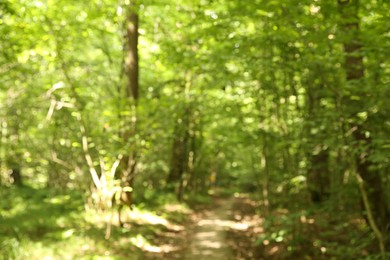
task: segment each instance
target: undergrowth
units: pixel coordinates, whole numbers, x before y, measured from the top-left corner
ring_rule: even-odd
[[[98,221],[104,216],[85,210],[85,195],[73,190],[62,191],[47,189],[37,189],[29,187],[1,187],[0,192],[0,245],[0,260],[21,259],[138,259],[147,251],[159,251],[155,236],[172,228],[176,224],[184,221],[188,212],[186,206],[178,203],[168,195],[158,201],[145,200],[131,211],[126,209],[123,214],[127,216],[127,222],[124,228],[113,224],[110,240],[105,239],[105,232],[106,228],[104,220]],[[143,219],[143,223],[138,223],[136,219]]]

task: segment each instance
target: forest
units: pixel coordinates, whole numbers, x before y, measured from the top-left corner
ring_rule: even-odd
[[[0,0],[0,259],[314,259],[390,259],[390,78],[390,2],[386,0],[175,0]]]

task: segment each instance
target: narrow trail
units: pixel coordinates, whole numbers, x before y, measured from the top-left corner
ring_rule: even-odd
[[[232,250],[226,240],[227,230],[231,227],[232,223],[229,219],[229,214],[231,213],[231,209],[235,198],[225,199],[216,198],[214,201],[213,208],[204,211],[199,215],[195,217],[195,225],[189,233],[189,245],[186,253],[184,254],[186,259],[190,260],[194,259],[198,260],[203,259],[222,259],[226,260],[230,259],[234,259]]]
[[[201,205],[193,210],[189,216],[191,218],[188,224],[183,227],[182,231],[176,232],[163,232],[160,238],[160,249],[164,247],[174,249],[174,250],[150,252],[142,259],[164,259],[197,260],[204,260],[208,259],[212,260],[257,259],[264,259],[257,256],[254,252],[254,246],[251,235],[258,236],[258,232],[262,232],[261,219],[255,212],[255,204],[249,199],[243,196],[238,195],[229,197],[214,197],[210,205]]]

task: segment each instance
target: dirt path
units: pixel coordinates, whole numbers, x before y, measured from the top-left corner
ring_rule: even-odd
[[[222,259],[226,260],[230,259],[234,259],[232,251],[226,240],[226,234],[231,225],[231,221],[229,221],[229,216],[234,200],[233,198],[227,199],[222,199],[216,198],[214,201],[213,208],[204,211],[195,217],[195,225],[189,233],[188,238],[189,245],[184,258],[190,260],[194,259],[198,260],[203,259]]]
[[[214,197],[211,205],[196,207],[190,215],[191,221],[179,232],[163,232],[159,239],[160,244],[160,248],[167,246],[174,250],[162,251],[147,254],[144,259],[160,259],[201,260],[208,259],[212,260],[249,259],[264,259],[257,257],[254,253],[254,247],[252,235],[259,232],[261,221],[255,213],[255,206],[252,201],[244,197],[238,196],[232,196],[228,198],[224,197]]]

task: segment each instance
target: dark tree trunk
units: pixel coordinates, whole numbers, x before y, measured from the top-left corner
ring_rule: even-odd
[[[20,156],[17,154],[12,154],[14,155],[9,155],[10,157],[7,161],[7,166],[9,170],[10,177],[13,184],[17,186],[21,186],[23,185],[22,178],[20,162]]]
[[[21,169],[19,167],[15,167],[11,169],[11,174],[10,174],[13,181],[13,184],[17,186],[21,186],[23,185],[22,180]]]
[[[330,193],[329,189],[330,185],[330,174],[328,166],[329,166],[329,150],[320,148],[320,151],[315,151],[315,154],[312,154],[310,160],[311,165],[309,166],[308,175],[308,186],[312,203],[321,203],[325,201],[329,198]]]
[[[123,133],[124,142],[132,142],[132,147],[134,147],[135,142],[132,138],[136,135],[136,122],[137,116],[136,111],[139,94],[139,74],[138,51],[138,26],[139,22],[137,5],[136,1],[131,1],[127,11],[128,13],[126,19],[126,39],[127,46],[125,58],[125,68],[127,79],[126,96],[127,102],[125,103],[129,104],[128,109],[131,113],[130,119],[125,122],[127,131],[126,129]],[[121,196],[121,201],[126,205],[130,207],[132,203],[132,190],[137,163],[137,154],[135,150],[131,151],[122,158],[120,167],[121,175],[121,181],[122,185],[125,189]]]
[[[344,66],[346,73],[346,78],[350,95],[359,97],[358,99],[354,98],[344,100],[346,115],[353,120],[349,127],[352,131],[353,141],[357,147],[355,156],[357,172],[363,180],[367,191],[369,203],[372,210],[373,216],[376,223],[381,230],[383,234],[388,233],[390,226],[390,215],[386,199],[380,172],[376,169],[375,164],[370,158],[372,142],[371,138],[365,134],[368,126],[358,120],[358,113],[362,111],[368,111],[365,108],[369,94],[358,81],[364,80],[364,68],[362,50],[362,44],[360,40],[359,33],[360,33],[358,12],[359,8],[359,0],[338,0],[341,17],[340,27],[343,31],[344,40],[343,44],[345,56],[345,61]]]
[[[186,158],[186,142],[185,137],[181,136],[176,131],[174,138],[172,147],[172,151],[169,174],[167,179],[168,185],[173,187],[176,184],[180,181],[185,170]]]
[[[138,100],[139,80],[138,45],[138,41],[139,35],[138,30],[139,24],[139,20],[137,11],[138,11],[136,7],[137,5],[135,1],[130,1],[133,3],[129,7],[127,19],[127,25],[126,29],[127,35],[127,48],[126,66],[126,70],[128,81],[127,90],[126,94],[128,98],[132,98],[132,101],[135,102]]]
[[[330,181],[329,158],[329,149],[323,143],[327,136],[325,125],[322,129],[324,110],[326,109],[321,106],[321,101],[324,97],[323,91],[324,86],[320,84],[308,88],[307,104],[308,104],[307,128],[306,130],[309,141],[309,155],[308,153],[309,164],[307,174],[307,184],[310,195],[310,198],[313,203],[321,203],[329,199],[331,181]]]
[[[167,180],[168,187],[175,191],[177,184],[177,196],[180,201],[183,197],[184,187],[184,177],[186,171],[187,171],[189,155],[188,147],[190,135],[189,134],[189,118],[190,108],[187,108],[184,112],[184,114],[181,119],[176,123],[175,127],[174,136],[170,166],[170,171]]]

